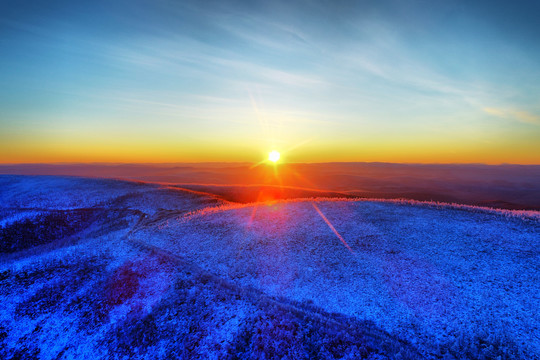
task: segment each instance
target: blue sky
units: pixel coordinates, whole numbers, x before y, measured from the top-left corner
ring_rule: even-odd
[[[0,162],[85,161],[159,162],[164,161],[255,161],[273,148],[284,151],[289,161],[348,161],[540,163],[540,41],[539,2],[466,1],[275,1],[269,2],[227,1],[7,1],[0,5],[0,141]]]

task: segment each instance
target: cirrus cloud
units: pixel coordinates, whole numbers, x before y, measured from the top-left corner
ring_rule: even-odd
[[[540,125],[540,116],[523,110],[509,109],[493,108],[487,107],[482,110],[488,114],[502,118],[507,119],[518,121],[524,123],[536,125]]]

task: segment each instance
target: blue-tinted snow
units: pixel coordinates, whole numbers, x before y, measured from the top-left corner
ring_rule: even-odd
[[[455,337],[486,333],[493,337],[508,337],[540,354],[539,331],[540,315],[536,310],[540,307],[540,223],[535,219],[476,209],[411,205],[403,203],[360,201],[323,201],[316,204],[355,253],[350,252],[317,213],[310,201],[232,208],[168,222],[158,237],[155,231],[136,233],[132,236],[167,249],[243,286],[253,286],[269,294],[313,303],[327,311],[340,313],[372,321],[387,331],[399,334],[428,348],[434,344],[453,342]]]
[[[420,359],[539,358],[540,317],[536,311],[540,306],[540,222],[537,215],[442,205],[381,201],[317,201],[318,208],[353,251],[348,250],[315,209],[311,200],[245,205],[227,204],[209,196],[176,190],[160,185],[96,179],[0,176],[0,229],[3,241],[20,242],[25,246],[7,247],[0,257],[0,352],[1,358],[50,359],[62,358],[225,359],[243,358],[336,359]]]

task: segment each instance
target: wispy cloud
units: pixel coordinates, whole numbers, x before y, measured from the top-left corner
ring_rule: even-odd
[[[436,67],[437,63],[424,57],[413,48],[404,44],[402,36],[391,25],[375,21],[358,25],[353,28],[359,41],[352,43],[347,50],[335,55],[334,62],[342,64],[342,72],[350,74],[367,75],[376,78],[378,83],[384,87],[387,95],[393,94],[397,99],[405,97],[409,99],[421,95],[426,95],[432,98],[438,97],[446,101],[450,99],[458,100],[465,104],[476,105],[480,104],[482,99],[508,95],[498,87],[496,92],[489,86],[477,80],[464,79],[442,71]]]
[[[540,116],[526,111],[513,109],[509,109],[493,108],[487,107],[482,109],[484,112],[491,115],[502,118],[516,121],[524,123],[536,125],[540,126]]]

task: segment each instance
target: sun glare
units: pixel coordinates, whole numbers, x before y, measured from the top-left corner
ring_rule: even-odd
[[[280,159],[280,153],[277,151],[274,150],[269,153],[269,160],[275,163],[276,162]]]

